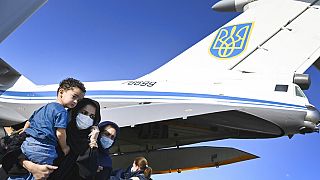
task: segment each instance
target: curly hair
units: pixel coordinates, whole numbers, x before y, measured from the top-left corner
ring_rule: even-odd
[[[57,95],[58,94],[60,89],[67,90],[69,90],[75,87],[79,88],[83,93],[86,93],[86,88],[85,88],[83,83],[76,79],[72,78],[67,78],[63,80],[62,80],[59,85],[59,87],[57,91]]]

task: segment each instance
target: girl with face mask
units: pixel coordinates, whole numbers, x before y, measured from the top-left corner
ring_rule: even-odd
[[[97,173],[95,177],[95,180],[109,180],[110,175],[112,170],[112,161],[110,156],[109,155],[109,150],[112,146],[113,145],[115,140],[119,133],[119,127],[115,123],[108,121],[104,121],[99,124],[99,131],[100,131],[98,139],[98,160],[97,164],[98,166]]]
[[[143,157],[136,157],[133,162],[133,164],[126,169],[119,169],[113,172],[112,173],[110,180],[151,180],[152,168],[148,165],[148,161]]]

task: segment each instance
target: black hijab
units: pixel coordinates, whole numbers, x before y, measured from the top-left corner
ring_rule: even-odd
[[[88,147],[89,143],[88,135],[89,135],[91,131],[91,127],[86,129],[80,130],[77,128],[76,123],[76,118],[79,113],[81,109],[88,105],[92,105],[96,108],[95,117],[93,125],[96,126],[98,125],[101,119],[100,110],[100,106],[98,102],[94,100],[88,98],[84,98],[79,102],[78,102],[77,106],[69,110],[68,109],[70,120],[67,127],[67,143],[70,147],[71,151],[72,151],[76,154],[81,154],[85,152]]]

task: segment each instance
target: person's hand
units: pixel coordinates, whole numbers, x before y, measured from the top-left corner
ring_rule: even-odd
[[[33,175],[36,180],[43,180],[47,179],[50,174],[56,169],[58,168],[57,166],[47,165],[42,165],[36,164],[30,161],[26,160],[23,161],[23,166]]]
[[[140,178],[138,177],[131,177],[130,180],[140,180]]]
[[[102,166],[98,166],[97,171],[98,172],[102,171],[103,169],[103,167]]]
[[[38,166],[36,171],[32,172],[32,174],[36,180],[43,180],[47,179],[50,174],[56,169],[58,168],[57,166],[47,165],[36,165]]]
[[[65,157],[70,151],[70,147],[67,145],[66,147],[62,148],[62,152],[63,150]]]
[[[97,143],[97,139],[100,131],[99,130],[97,126],[92,126],[91,133],[88,135],[89,137],[90,142],[89,145],[91,148],[96,147],[98,147]]]

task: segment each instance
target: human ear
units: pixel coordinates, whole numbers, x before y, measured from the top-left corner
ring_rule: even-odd
[[[61,99],[62,97],[62,95],[64,91],[64,89],[59,89],[59,95]]]

